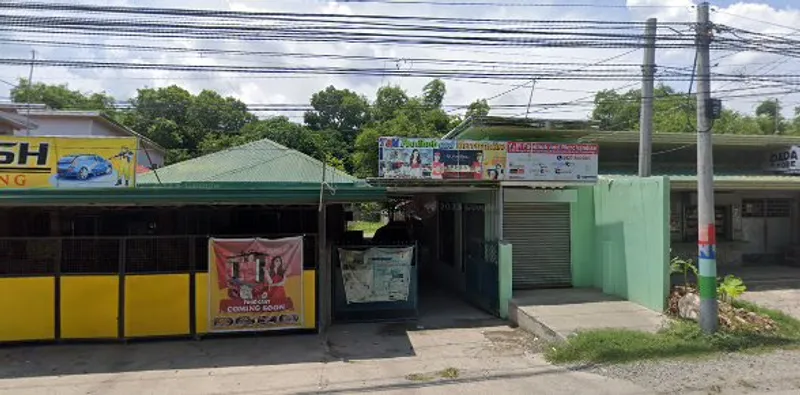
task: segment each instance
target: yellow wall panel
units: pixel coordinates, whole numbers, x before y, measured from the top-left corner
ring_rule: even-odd
[[[195,299],[196,305],[196,332],[199,334],[204,334],[208,332],[208,323],[209,303],[208,286],[209,278],[207,273],[197,273],[195,279],[196,288],[195,286],[196,295]]]
[[[141,337],[154,336],[185,335],[190,333],[189,310],[190,305],[189,284],[189,274],[171,274],[167,275],[130,275],[125,277],[125,337]]]
[[[81,339],[114,338],[118,337],[119,285],[119,278],[116,274],[107,276],[67,276],[61,277],[61,297],[60,301],[61,315],[61,337],[65,339]]]
[[[54,340],[55,336],[55,277],[30,277],[28,278],[0,278],[0,342],[9,341]]]
[[[315,328],[316,322],[316,270],[305,270],[303,274],[303,302],[304,306],[303,317],[303,328]]]

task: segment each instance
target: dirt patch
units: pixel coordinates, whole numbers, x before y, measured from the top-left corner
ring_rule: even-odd
[[[508,355],[508,354],[519,355],[526,353],[537,353],[542,352],[545,346],[545,342],[533,335],[519,328],[483,331],[483,335],[491,343],[491,350],[497,353]]]
[[[776,323],[768,316],[749,311],[745,309],[735,307],[724,301],[719,301],[719,320],[721,327],[729,331],[751,331],[757,333],[767,333],[774,332],[777,328]],[[673,317],[680,317],[679,301],[685,296],[691,294],[697,294],[697,288],[693,286],[674,286],[671,291],[668,303],[668,313]]]

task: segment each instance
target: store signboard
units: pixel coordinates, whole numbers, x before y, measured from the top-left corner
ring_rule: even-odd
[[[245,239],[219,239],[213,238],[209,240],[209,332],[271,331],[276,330],[303,328],[303,285],[302,281],[303,267],[303,237],[272,239],[251,238]]]
[[[598,173],[598,146],[593,144],[568,144],[521,142],[510,142],[381,137],[379,141],[379,177],[390,179],[495,180],[596,182]]]
[[[3,136],[0,139],[0,189],[65,188],[100,188],[135,187],[137,138],[80,138],[58,137],[25,137]]]
[[[768,171],[785,174],[800,174],[800,146],[791,146],[784,149],[778,150],[770,153],[766,166]]]

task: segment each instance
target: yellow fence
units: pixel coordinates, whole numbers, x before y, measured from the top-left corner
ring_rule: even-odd
[[[123,277],[124,285],[120,288],[120,275],[60,276],[0,278],[0,342],[108,339],[203,335],[208,333],[208,275],[204,273],[193,274],[131,275]],[[316,329],[316,270],[305,270],[303,275],[304,305],[304,329]],[[195,290],[190,292],[191,276],[195,276]],[[192,317],[196,323],[191,324]]]

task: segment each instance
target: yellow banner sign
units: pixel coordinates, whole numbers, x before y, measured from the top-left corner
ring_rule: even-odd
[[[135,178],[137,138],[79,138],[57,137],[18,137],[2,136],[0,140],[0,189],[53,188],[90,188],[135,187]]]

